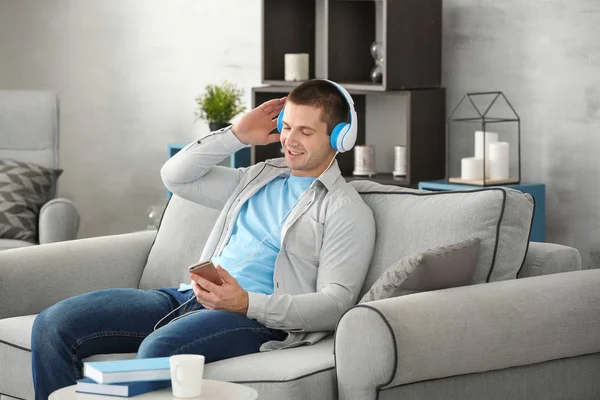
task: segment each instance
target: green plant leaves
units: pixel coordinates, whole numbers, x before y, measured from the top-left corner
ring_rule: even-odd
[[[244,91],[227,81],[225,81],[220,85],[214,85],[210,84],[205,87],[205,93],[195,99],[199,109],[195,112],[196,119],[202,119],[212,123],[229,123],[231,119],[246,109],[241,101]]]

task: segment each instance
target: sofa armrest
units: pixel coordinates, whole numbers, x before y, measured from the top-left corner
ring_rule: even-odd
[[[79,212],[73,202],[67,199],[61,198],[55,198],[46,203],[40,210],[38,225],[39,227],[39,243],[41,244],[72,240],[76,239],[79,228],[80,220]]]
[[[518,278],[530,277],[556,273],[574,271],[582,269],[581,257],[579,252],[576,248],[551,243],[535,242],[530,242],[524,263],[518,274]]]
[[[600,269],[570,272],[421,293],[361,304],[351,309],[340,319],[335,336],[335,357],[340,400],[359,399],[374,399],[378,390],[422,381],[526,365],[552,360],[600,352]]]
[[[34,314],[68,297],[105,288],[120,287],[138,287],[141,276],[156,232],[151,230],[142,232],[61,242],[1,251],[0,256],[0,319],[15,316]]]

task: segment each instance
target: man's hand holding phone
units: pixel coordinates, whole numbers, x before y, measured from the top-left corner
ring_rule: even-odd
[[[189,267],[192,282],[192,287],[197,299],[206,309],[213,310],[223,310],[237,313],[242,315],[246,315],[248,307],[248,294],[230,274],[220,266],[214,267],[211,261],[207,261]]]

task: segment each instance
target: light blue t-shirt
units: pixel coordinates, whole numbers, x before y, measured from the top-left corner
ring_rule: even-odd
[[[293,207],[302,193],[306,190],[315,179],[314,177],[300,177],[291,175],[276,178],[263,187],[243,205],[241,209],[228,242],[220,255],[212,259],[214,265],[220,265],[230,273],[246,291],[267,294],[273,294],[273,274],[276,257],[280,250],[281,234],[281,229],[287,214]],[[182,284],[179,290],[187,290],[192,286]],[[259,246],[260,242],[272,232],[272,234]],[[253,256],[243,262],[248,257],[254,252]]]

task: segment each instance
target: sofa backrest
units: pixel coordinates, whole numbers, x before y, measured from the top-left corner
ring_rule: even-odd
[[[473,237],[481,238],[481,250],[478,264],[473,280],[473,284],[515,278],[524,261],[530,234],[534,205],[531,196],[514,190],[497,188],[489,188],[472,191],[438,192],[425,192],[365,181],[352,181],[354,186],[374,212],[377,228],[376,248],[361,296],[387,268],[403,257],[437,246],[450,244]],[[198,261],[211,230],[220,211],[189,202],[174,195],[167,206],[140,282],[140,288],[162,287],[167,286],[176,287],[182,282],[189,282],[187,266]]]
[[[479,283],[511,279],[515,279],[524,261],[529,241],[534,208],[534,200],[531,196],[512,189],[498,188],[484,188],[475,190],[444,192],[421,191],[367,181],[353,181],[352,184],[374,212],[377,229],[376,245],[371,265],[361,295],[365,293],[385,270],[400,259],[437,246],[448,245],[471,238],[479,238],[481,246],[479,260],[471,283]]]
[[[140,281],[140,288],[178,287],[180,283],[189,282],[188,266],[198,261],[211,230],[214,225],[219,214],[218,210],[213,209],[196,204],[174,195],[170,198],[161,220],[157,235],[150,251],[146,266]]]
[[[0,159],[14,159],[19,161],[33,163],[50,168],[59,168],[59,140],[58,103],[56,94],[49,91],[10,91],[0,91]]]

